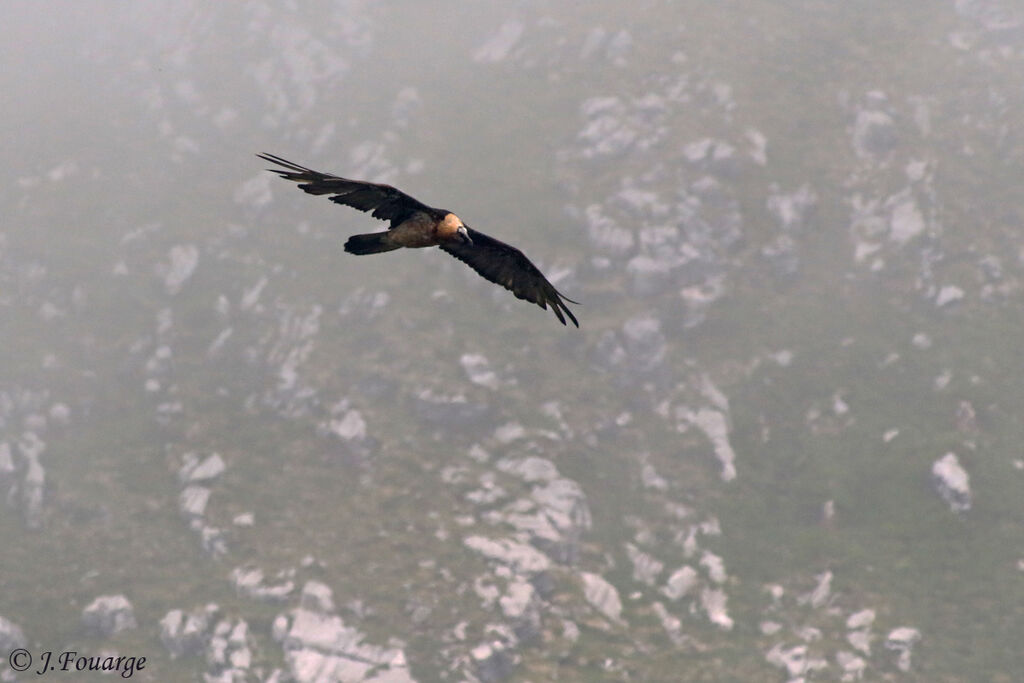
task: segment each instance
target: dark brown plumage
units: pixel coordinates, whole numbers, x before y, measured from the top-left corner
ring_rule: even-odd
[[[446,210],[430,207],[390,185],[351,180],[311,170],[270,154],[260,154],[258,157],[281,167],[270,170],[283,178],[297,183],[304,192],[316,195],[330,195],[331,201],[366,212],[379,219],[390,221],[388,231],[350,236],[344,247],[347,252],[360,255],[384,252],[400,248],[417,248],[437,246],[469,266],[483,277],[508,289],[518,298],[534,303],[546,310],[549,304],[557,319],[564,325],[566,315],[577,328],[579,322],[564,302],[579,303],[561,295],[532,262],[518,249],[468,227],[454,214]]]

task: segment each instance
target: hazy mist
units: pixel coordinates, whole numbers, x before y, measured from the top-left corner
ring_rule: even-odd
[[[53,679],[100,680],[101,673],[74,672],[80,657],[124,659],[116,669],[141,681],[1014,681],[1024,669],[1024,420],[1022,281],[1024,274],[1024,11],[1017,3],[981,0],[882,2],[353,2],[20,2],[7,4],[0,27],[2,164],[0,187],[0,681],[34,680],[52,652]],[[436,248],[354,257],[341,249],[348,235],[386,228],[370,216],[309,195],[265,170],[259,151],[345,177],[389,183],[524,251],[575,305],[579,331],[486,280]]]

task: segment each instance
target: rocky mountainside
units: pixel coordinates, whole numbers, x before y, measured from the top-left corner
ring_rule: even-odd
[[[341,1],[296,3],[99,3],[21,8],[2,29],[5,160],[0,175],[0,487],[7,513],[0,516],[0,648],[146,658],[136,681],[1013,681],[1024,667],[1024,473],[1021,368],[1024,140],[1024,15],[1012,3],[640,2],[470,4]],[[350,177],[392,183],[428,203],[453,209],[472,227],[521,247],[577,306],[581,330],[568,329],[436,250],[354,258],[340,249],[346,236],[384,225],[303,193],[264,170],[258,151]],[[6,663],[0,680],[34,678]]]

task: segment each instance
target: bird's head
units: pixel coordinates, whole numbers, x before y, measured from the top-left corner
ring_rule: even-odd
[[[436,231],[441,239],[464,244],[473,244],[467,227],[460,218],[453,213],[448,212],[444,216],[437,224]]]

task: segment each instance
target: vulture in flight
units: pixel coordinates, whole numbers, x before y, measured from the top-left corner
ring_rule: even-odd
[[[327,195],[336,203],[370,213],[375,218],[391,222],[387,231],[351,236],[344,245],[345,251],[358,255],[379,253],[402,248],[417,248],[437,246],[469,266],[483,277],[508,289],[517,297],[536,304],[546,310],[549,304],[557,318],[564,326],[566,315],[577,328],[578,321],[564,302],[578,303],[561,295],[532,262],[518,249],[468,227],[453,212],[428,206],[390,185],[352,180],[312,170],[270,154],[259,154],[259,158],[279,166],[270,170],[283,178],[297,183],[304,192],[316,195]]]

